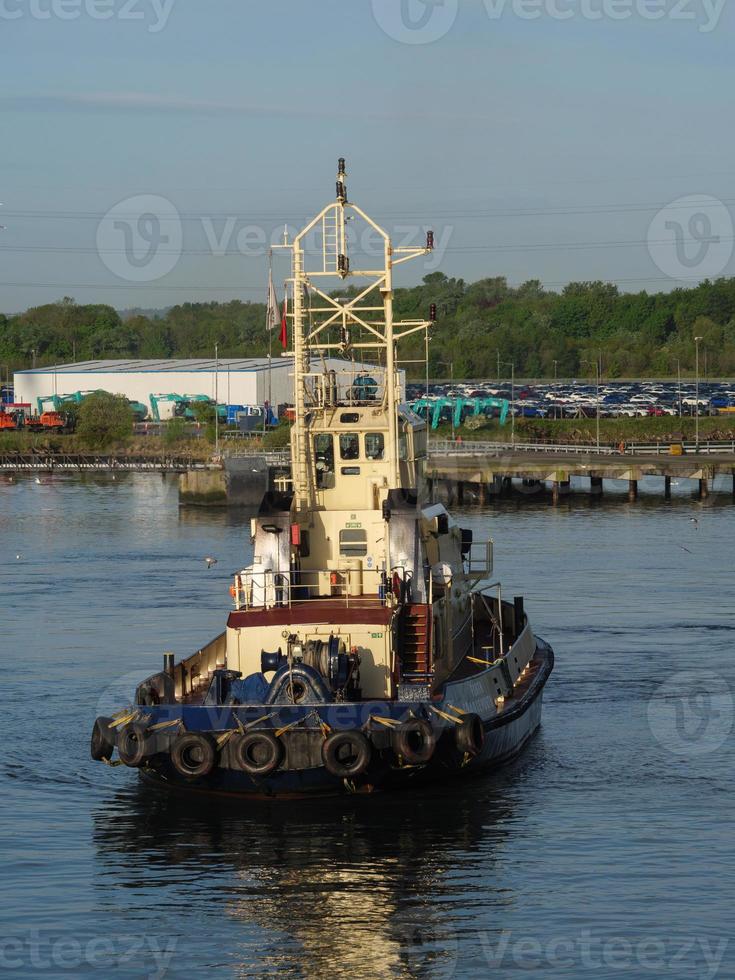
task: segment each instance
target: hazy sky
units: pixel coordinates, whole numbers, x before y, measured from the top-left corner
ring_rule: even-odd
[[[0,311],[11,312],[64,295],[126,307],[160,307],[188,300],[265,298],[265,244],[288,220],[295,225],[333,197],[336,157],[348,158],[350,197],[408,241],[433,226],[439,248],[429,262],[405,268],[401,282],[415,281],[434,267],[469,280],[504,274],[513,284],[535,277],[555,287],[574,279],[614,280],[626,289],[663,289],[707,275],[734,274],[732,239],[735,62],[732,55],[734,15],[724,0],[340,0],[0,0],[0,174]],[[282,258],[276,262],[276,281],[285,274]]]

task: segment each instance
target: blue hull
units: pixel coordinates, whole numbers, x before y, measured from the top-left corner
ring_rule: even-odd
[[[351,780],[335,777],[321,764],[296,767],[289,765],[288,748],[285,763],[269,776],[255,777],[228,764],[226,749],[218,766],[207,776],[194,780],[182,777],[171,763],[165,742],[174,736],[162,735],[163,748],[140,768],[143,779],[180,791],[261,798],[294,798],[379,793],[466,776],[502,766],[521,751],[540,724],[544,686],[553,668],[553,649],[543,641],[537,641],[533,675],[522,694],[497,711],[490,697],[482,694],[484,672],[446,684],[442,699],[411,703],[386,701],[350,704],[278,706],[277,719],[268,722],[274,726],[294,726],[281,736],[285,742],[312,738],[317,744],[323,739],[317,719],[336,729],[353,730],[368,725],[375,750],[368,770]],[[257,705],[237,708],[169,705],[149,709],[152,724],[179,718],[185,731],[234,732],[263,717],[273,706]],[[374,722],[375,718],[404,720],[409,710],[414,715],[432,719],[437,735],[436,751],[426,765],[400,765],[390,750],[390,728]],[[457,753],[451,724],[443,722],[439,713],[446,707],[477,711],[479,690],[480,703],[487,703],[486,711],[479,711],[484,734],[482,750],[472,759]],[[309,729],[310,717],[316,723]]]

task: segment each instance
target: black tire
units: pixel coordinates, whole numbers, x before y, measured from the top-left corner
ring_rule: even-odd
[[[232,746],[233,758],[239,768],[251,775],[258,776],[265,776],[277,769],[283,759],[283,745],[273,733],[268,731],[255,731],[238,737]]]
[[[138,767],[143,763],[150,753],[148,744],[149,740],[146,727],[134,721],[123,726],[118,735],[118,753],[121,761],[126,765],[132,767]]]
[[[424,719],[412,719],[392,730],[392,743],[395,754],[411,765],[419,765],[427,763],[433,755],[436,745],[436,736],[431,725]]]
[[[91,758],[96,761],[100,761],[104,759],[108,761],[112,758],[115,746],[115,741],[113,736],[109,727],[111,719],[103,716],[96,718],[93,728],[90,744],[90,750]]]
[[[364,734],[358,731],[341,731],[331,733],[325,740],[322,746],[322,759],[326,769],[333,775],[340,778],[350,778],[361,774],[366,770],[370,762],[372,754],[371,744]]]
[[[456,747],[462,755],[466,754],[472,757],[478,756],[482,751],[484,744],[484,728],[481,718],[476,714],[470,713],[463,716],[461,723],[456,725],[454,734]]]
[[[208,775],[214,767],[216,760],[216,752],[215,745],[211,737],[204,733],[187,733],[177,737],[171,749],[171,763],[179,774],[189,779],[200,778]]]

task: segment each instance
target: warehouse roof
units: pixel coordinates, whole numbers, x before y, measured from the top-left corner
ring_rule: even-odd
[[[213,359],[178,359],[116,360],[96,360],[33,368],[15,372],[15,374],[37,374],[108,373],[113,374],[155,372],[214,372],[218,368],[220,372],[254,372],[268,370],[269,361],[268,357],[251,357],[249,358],[221,358],[218,362]],[[272,368],[286,367],[290,368],[293,362],[293,357],[274,356],[272,360]],[[352,366],[352,362],[334,358],[328,358],[329,365],[338,365]],[[358,369],[366,365],[354,364]]]
[[[54,364],[47,367],[27,368],[14,374],[130,374],[137,373],[174,374],[178,371],[200,371],[211,374],[219,368],[220,374],[240,371],[247,372],[268,370],[268,357],[221,357],[218,362],[211,358],[198,357],[192,358],[170,357],[162,360],[132,361],[79,361],[75,364]],[[326,357],[327,366],[331,368],[353,368],[358,371],[376,370],[377,365],[335,357]],[[284,368],[292,369],[293,357],[275,356],[272,362],[273,369]],[[312,358],[312,368],[322,364],[321,358]]]

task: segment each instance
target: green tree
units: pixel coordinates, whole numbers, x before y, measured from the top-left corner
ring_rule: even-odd
[[[81,442],[93,449],[107,449],[114,443],[127,441],[131,437],[133,428],[133,413],[125,397],[100,391],[86,397],[78,409],[77,426],[77,433]]]

